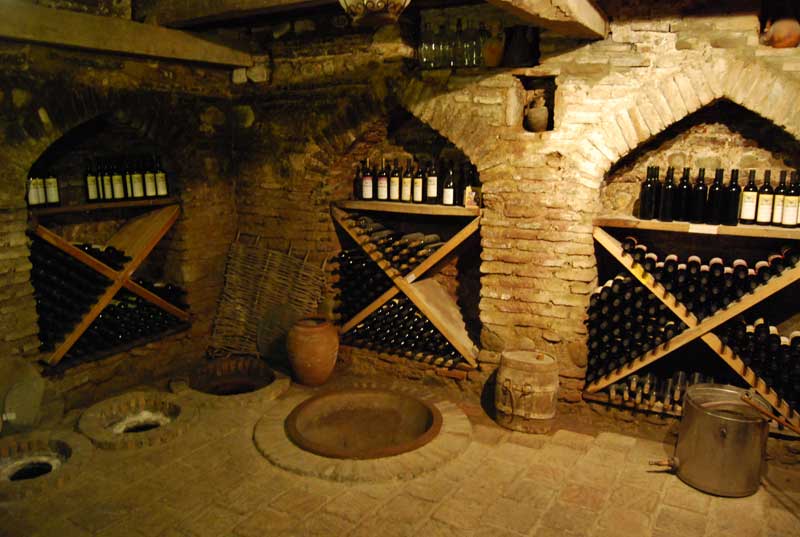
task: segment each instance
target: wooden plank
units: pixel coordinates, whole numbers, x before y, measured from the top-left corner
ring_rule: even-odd
[[[90,267],[97,272],[113,280],[119,279],[119,273],[92,256],[68,242],[55,233],[41,225],[37,225],[34,231],[36,235],[55,247],[71,256],[83,264]]]
[[[606,37],[608,28],[608,21],[604,12],[591,0],[488,0],[489,3],[511,13],[527,23],[550,30],[565,36],[590,39],[602,39]]]
[[[189,321],[189,313],[170,303],[154,293],[130,279],[127,279],[123,281],[123,286],[132,292],[156,306],[178,318],[184,321]]]
[[[0,38],[97,51],[238,67],[248,67],[254,64],[252,56],[248,53],[206,40],[186,32],[135,22],[114,17],[92,15],[39,6],[18,0],[6,0],[0,4]]]
[[[438,282],[432,279],[421,280],[411,284],[401,278],[395,278],[395,283],[400,289],[405,294],[467,361],[472,367],[477,367],[477,350],[468,335],[464,322],[457,304],[447,293]]]
[[[112,246],[125,252],[132,260],[126,264],[121,274],[123,279],[129,278],[149,254],[155,246],[172,226],[178,217],[180,210],[178,206],[170,205],[137,217],[129,221],[118,230],[105,246]]]
[[[360,323],[394,296],[398,294],[399,289],[394,286],[388,290],[359,312],[340,328],[340,333],[343,334],[350,330]]]
[[[167,205],[172,205],[180,203],[176,197],[161,198],[137,200],[130,200],[118,202],[110,202],[94,203],[75,205],[68,205],[38,209],[32,209],[28,212],[37,217],[54,215],[59,214],[84,213],[92,212],[102,210],[107,210],[131,208],[149,208]]]
[[[371,211],[411,214],[442,216],[457,216],[472,217],[480,215],[480,208],[476,207],[470,207],[439,205],[415,204],[410,203],[375,201],[370,201],[350,200],[348,201],[341,201],[334,203],[337,207],[350,210]]]
[[[686,222],[663,222],[656,220],[642,220],[631,217],[620,216],[616,217],[602,217],[594,219],[594,226],[673,232],[727,236],[750,237],[777,239],[800,240],[800,228],[783,228],[774,226],[752,225],[741,225],[733,226],[698,224],[694,224]]]
[[[480,222],[480,217],[477,217],[444,244],[431,255],[404,277],[411,284],[445,257],[462,243],[470,236],[478,230]]]
[[[172,27],[185,27],[212,22],[240,19],[246,17],[276,13],[288,10],[303,9],[336,4],[336,0],[171,0],[158,2],[150,14],[159,24]]]

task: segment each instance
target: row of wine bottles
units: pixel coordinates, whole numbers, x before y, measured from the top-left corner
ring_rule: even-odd
[[[86,198],[89,203],[164,197],[169,196],[170,188],[168,177],[161,165],[160,158],[156,156],[148,157],[101,159],[87,160],[85,167],[85,177],[84,181]]]
[[[660,167],[650,166],[647,170],[646,180],[641,187],[639,201],[639,219],[658,219],[662,221],[687,221],[696,223],[719,224],[734,226],[740,223],[779,226],[791,228],[800,226],[800,180],[796,171],[791,172],[790,181],[787,186],[787,170],[781,170],[778,186],[773,189],[771,182],[771,171],[766,169],[760,189],[756,183],[756,170],[750,170],[747,183],[743,189],[739,184],[739,170],[731,169],[729,184],[724,184],[724,170],[717,169],[711,186],[705,184],[705,169],[700,168],[694,185],[690,185],[690,168],[685,168],[678,184],[674,182],[674,168],[668,168],[663,184],[659,179]]]
[[[125,264],[133,259],[120,250],[112,246],[105,247],[88,243],[79,243],[76,246],[87,254],[113,269],[117,271],[123,270]]]
[[[38,177],[31,175],[27,178],[26,193],[26,199],[28,207],[53,207],[61,205],[60,185],[58,178],[52,175],[45,177]]]
[[[586,322],[588,330],[588,357],[587,382],[592,382],[634,360],[649,351],[656,349],[686,329],[686,325],[673,313],[650,291],[630,276],[620,274],[600,287],[591,295]]]
[[[626,237],[622,242],[623,252],[632,256],[633,260],[637,263],[657,281],[700,320],[727,306],[753,291],[788,268],[794,267],[800,260],[800,252],[791,246],[785,246],[779,254],[770,255],[767,260],[757,261],[752,269],[744,259],[735,259],[731,266],[726,266],[722,258],[716,257],[709,260],[706,265],[699,256],[691,256],[682,263],[676,254],[669,255],[662,261],[643,244],[638,244],[634,237]]]
[[[753,324],[749,324],[740,316],[720,327],[720,339],[734,352],[771,388],[794,409],[800,409],[800,331],[794,331],[788,336],[781,336],[777,328],[766,323],[763,318],[757,319]]]
[[[477,26],[468,20],[464,26],[459,18],[454,30],[443,24],[439,25],[438,31],[434,31],[433,25],[429,23],[424,25],[421,30],[420,43],[417,50],[417,54],[420,65],[423,69],[430,69],[464,67],[478,67],[484,65],[483,47],[491,35],[482,22]]]
[[[169,330],[180,324],[181,320],[149,302],[126,290],[121,290],[112,301],[98,316],[66,355],[64,359],[79,359],[86,356],[112,349],[118,346],[146,338],[150,338]]]
[[[698,372],[687,373],[679,369],[670,377],[660,377],[650,373],[640,375],[633,374],[607,388],[610,403],[618,405],[632,405],[639,409],[646,409],[653,412],[668,412],[681,413],[684,395],[688,387],[697,384],[716,382],[713,376],[705,376]]]
[[[352,329],[342,336],[343,343],[354,346],[394,354],[416,360],[423,360],[437,366],[450,367],[464,360],[460,354],[406,296],[399,296],[389,301]]]
[[[373,201],[390,201],[421,204],[472,206],[479,206],[480,184],[476,166],[464,162],[458,171],[451,160],[446,167],[430,161],[424,166],[417,162],[413,168],[411,159],[407,159],[405,168],[401,169],[396,158],[391,166],[383,157],[381,166],[377,170],[372,167],[368,158],[356,168],[353,191],[354,199]]]
[[[334,281],[334,285],[339,291],[338,297],[339,301],[334,312],[336,320],[346,320],[352,317],[376,299],[393,285],[391,280],[382,269],[361,250],[357,248],[341,251],[330,265]]]

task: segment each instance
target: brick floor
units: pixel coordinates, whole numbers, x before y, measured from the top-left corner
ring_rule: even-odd
[[[500,429],[476,415],[476,435],[466,451],[437,470],[412,480],[350,484],[299,476],[273,466],[253,448],[252,431],[262,412],[199,409],[196,429],[164,445],[124,452],[96,451],[86,471],[60,490],[14,502],[0,503],[0,537],[34,536],[127,537],[250,537],[270,536],[425,537],[604,537],[608,536],[667,537],[800,537],[800,470],[772,463],[766,485],[750,498],[714,498],[692,489],[671,474],[655,471],[646,461],[671,454],[671,446],[611,431],[577,432],[561,429],[549,435],[525,435]]]

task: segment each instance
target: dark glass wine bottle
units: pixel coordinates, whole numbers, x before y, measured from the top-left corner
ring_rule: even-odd
[[[653,219],[655,216],[655,187],[653,180],[654,167],[651,166],[647,168],[646,180],[641,185],[639,201],[639,218],[643,220]]]
[[[742,201],[739,221],[743,224],[754,224],[756,220],[758,196],[758,190],[755,181],[756,170],[749,170],[748,183],[744,188],[742,194]]]
[[[88,203],[93,203],[98,202],[100,198],[98,188],[98,182],[97,171],[90,161],[86,158],[85,163],[85,177],[84,182],[86,199]]]
[[[368,157],[361,171],[361,179],[362,183],[361,190],[361,199],[370,201],[375,199],[374,190],[374,179],[372,170],[370,166],[370,161]]]
[[[413,182],[412,199],[413,203],[421,204],[425,202],[425,176],[422,167],[419,163],[413,177]]]
[[[429,162],[426,172],[425,181],[425,192],[426,198],[425,202],[428,204],[439,204],[441,199],[439,195],[439,180],[437,167],[434,162]]]
[[[692,192],[691,202],[690,221],[694,223],[704,223],[706,219],[707,196],[708,188],[705,182],[705,169],[700,167]]]
[[[659,207],[658,218],[659,220],[667,222],[674,220],[674,204],[676,189],[674,182],[674,168],[670,166],[667,170],[663,186],[661,188]]]
[[[724,171],[718,168],[715,173],[715,177],[711,185],[708,190],[708,208],[706,221],[708,224],[717,225],[721,223],[725,205],[725,195],[723,183]]]
[[[409,203],[412,201],[413,183],[413,171],[411,163],[411,159],[407,159],[406,166],[401,177],[400,198],[401,202]]]
[[[690,168],[686,167],[683,170],[683,174],[676,188],[675,198],[674,219],[678,221],[690,221],[690,213],[692,188],[690,182]]]
[[[398,163],[398,159],[394,159],[393,165],[389,177],[389,201],[400,201],[401,171]]]
[[[796,171],[792,171],[790,184],[785,193],[784,198],[784,203],[782,219],[782,227],[793,228],[798,226],[798,217],[800,213],[798,205],[800,205],[800,184],[798,181],[798,175]]]
[[[771,224],[775,226],[780,226],[782,222],[783,209],[784,205],[784,198],[787,188],[786,186],[787,170],[781,170],[779,178],[779,185],[775,188],[774,195],[773,211]]]
[[[383,158],[381,167],[378,171],[375,181],[376,187],[375,195],[377,200],[382,201],[388,201],[389,197],[389,170],[388,170],[385,157]]]
[[[726,197],[725,204],[724,214],[722,223],[729,226],[735,226],[738,224],[740,208],[741,195],[742,189],[738,182],[739,176],[739,170],[734,168],[731,172],[730,180],[725,192]]]
[[[774,205],[774,191],[771,185],[771,171],[767,169],[764,173],[763,183],[758,192],[757,205],[756,223],[760,225],[767,225],[771,224]]]
[[[442,204],[447,205],[455,205],[456,190],[455,171],[453,162],[450,162],[445,177],[442,189]]]

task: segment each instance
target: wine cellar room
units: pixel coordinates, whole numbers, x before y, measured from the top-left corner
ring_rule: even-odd
[[[349,0],[308,2],[289,0],[6,0],[0,11],[0,535],[154,536],[193,537],[427,535],[511,536],[714,535],[781,537],[800,534],[800,51],[800,9],[790,0],[546,0]]]

